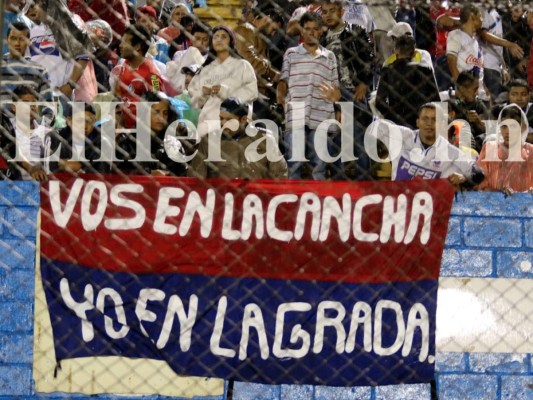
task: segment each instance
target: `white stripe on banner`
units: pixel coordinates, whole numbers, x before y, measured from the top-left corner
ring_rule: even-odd
[[[533,353],[533,279],[516,279],[456,278],[441,278],[439,282],[437,316],[436,349],[440,352],[478,352],[501,353]]]

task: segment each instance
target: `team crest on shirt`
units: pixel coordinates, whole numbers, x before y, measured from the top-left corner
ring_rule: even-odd
[[[156,74],[152,74],[151,77],[151,82],[153,91],[156,92],[160,90],[160,84],[159,79]]]

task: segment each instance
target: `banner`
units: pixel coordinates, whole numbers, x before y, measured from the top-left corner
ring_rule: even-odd
[[[440,264],[454,189],[446,180],[398,182],[345,182],[202,180],[187,178],[166,178],[108,176],[105,181],[92,174],[79,179],[62,175],[42,186],[42,275],[53,331],[57,360],[80,357],[115,356],[164,360],[179,375],[205,376],[273,384],[289,383],[340,386],[375,385],[430,382],[434,373],[436,296]]]

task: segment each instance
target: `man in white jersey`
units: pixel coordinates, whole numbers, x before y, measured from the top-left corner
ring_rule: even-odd
[[[461,10],[460,15],[460,29],[453,30],[448,34],[446,52],[448,66],[451,77],[454,83],[460,73],[466,71],[472,71],[480,80],[480,86],[479,97],[485,101],[490,100],[484,89],[484,62],[482,50],[477,38],[478,36],[485,41],[494,45],[507,47],[514,57],[524,57],[523,50],[516,44],[503,39],[491,33],[485,28],[483,28],[483,17],[480,9],[471,4],[465,4]]]
[[[447,134],[446,124],[437,120],[437,105],[433,103],[427,103],[420,107],[419,116],[416,122],[418,129],[414,130],[393,124],[380,119],[369,127],[368,133],[385,143],[388,148],[392,163],[392,180],[410,180],[415,178],[428,179],[447,179],[456,186],[462,185],[466,187],[471,187],[482,182],[484,177],[481,170],[470,156],[448,142],[446,138],[437,133],[441,129]]]
[[[31,60],[42,66],[47,70],[50,80],[51,87],[55,95],[59,96],[63,93],[67,98],[71,98],[74,90],[86,67],[90,58],[88,54],[69,54],[70,58],[64,58],[61,53],[67,49],[61,48],[58,39],[49,24],[51,16],[37,3],[38,13],[40,23],[35,25],[30,32],[30,44],[29,53]],[[82,21],[78,17],[78,21]]]
[[[446,50],[448,65],[452,79],[455,82],[459,74],[464,71],[472,71],[482,82],[483,64],[483,58],[480,46],[476,37],[476,32],[482,27],[482,15],[479,9],[471,4],[466,4],[462,9],[460,14],[461,28],[450,32],[447,39],[447,48]]]

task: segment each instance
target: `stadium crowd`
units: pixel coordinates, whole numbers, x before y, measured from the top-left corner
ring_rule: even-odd
[[[434,0],[430,2],[355,0],[266,0],[244,2],[241,21],[234,29],[224,25],[211,26],[196,16],[195,9],[208,6],[203,0],[58,0],[5,0],[4,4],[3,47],[0,81],[1,114],[0,171],[2,178],[46,180],[56,172],[85,172],[239,178],[363,180],[399,180],[445,178],[459,188],[513,192],[533,192],[533,56],[533,8],[519,0],[497,3],[470,3]],[[221,159],[212,160],[210,140],[218,144]],[[252,146],[264,158],[249,158],[248,149]],[[140,106],[142,102],[152,102],[146,114]],[[29,109],[29,118],[20,118]],[[110,104],[106,114],[102,104]],[[111,130],[113,137],[102,133]]]

